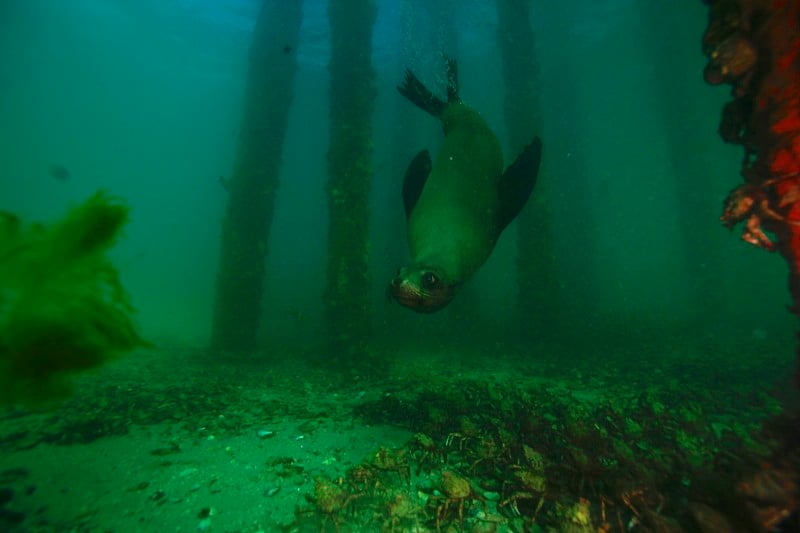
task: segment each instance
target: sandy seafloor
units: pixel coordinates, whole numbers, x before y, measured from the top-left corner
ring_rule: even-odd
[[[293,522],[296,506],[311,507],[304,494],[313,493],[313,480],[318,475],[336,476],[380,446],[401,446],[411,434],[399,428],[363,425],[350,418],[350,408],[368,392],[355,389],[337,391],[323,373],[290,364],[281,369],[252,365],[193,363],[195,352],[159,351],[134,354],[94,375],[80,379],[78,396],[63,407],[74,422],[63,428],[58,418],[63,411],[8,415],[0,426],[0,439],[4,442],[0,468],[0,484],[13,487],[15,494],[8,508],[25,513],[26,519],[16,527],[21,531],[251,531],[272,531]]]
[[[0,414],[0,488],[3,532],[137,532],[208,531],[231,532],[335,530],[335,525],[315,511],[312,499],[315,478],[337,479],[380,447],[401,448],[413,435],[411,428],[365,420],[353,410],[393,395],[400,396],[462,380],[538,387],[572,402],[591,402],[669,381],[672,387],[705,389],[702,393],[722,399],[715,424],[731,424],[731,413],[748,411],[753,420],[776,408],[769,396],[777,360],[780,372],[791,368],[791,351],[756,338],[751,346],[732,345],[728,351],[701,345],[610,348],[570,361],[556,353],[538,355],[525,360],[473,354],[432,353],[419,350],[390,354],[391,363],[381,377],[360,376],[357,372],[337,376],[323,366],[290,362],[213,362],[196,350],[164,348],[133,354],[76,381],[76,395],[56,410],[7,409]],[[380,516],[362,526],[349,525],[346,512],[341,518],[342,530],[380,530],[386,524]],[[435,484],[434,474],[412,470],[411,487]],[[495,531],[515,531],[513,522],[506,522],[491,503]],[[427,530],[425,525],[399,523],[397,531]],[[744,350],[760,354],[761,362],[738,356]],[[479,507],[467,509],[473,516]]]

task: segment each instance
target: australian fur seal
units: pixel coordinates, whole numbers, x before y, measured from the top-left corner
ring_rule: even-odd
[[[388,287],[387,293],[401,304],[419,312],[434,312],[446,306],[461,287],[489,257],[501,233],[523,208],[535,186],[541,157],[541,141],[537,136],[504,172],[501,144],[480,115],[460,100],[458,92],[457,66],[454,60],[448,60],[447,77],[447,103],[433,95],[410,70],[406,71],[404,81],[398,88],[400,93],[418,107],[442,121],[445,138],[434,162],[426,149],[421,151],[411,162],[406,172],[403,185],[403,197],[407,221],[407,236],[411,262],[400,268]]]

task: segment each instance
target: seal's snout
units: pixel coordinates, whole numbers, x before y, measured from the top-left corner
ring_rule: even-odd
[[[399,269],[395,277],[390,280],[386,291],[387,297],[398,302],[399,304],[421,313],[429,313],[438,310],[447,305],[454,295],[456,286],[444,284],[442,276],[431,267],[411,265]]]
[[[391,279],[387,287],[386,292],[388,298],[396,301],[402,305],[410,307],[416,307],[419,301],[422,296],[418,287],[412,281],[408,279],[408,272],[402,268],[397,271],[395,276]]]
[[[394,277],[390,281],[386,289],[387,298],[392,299],[397,299],[402,286],[405,280],[403,276],[403,271],[401,267],[397,271]]]

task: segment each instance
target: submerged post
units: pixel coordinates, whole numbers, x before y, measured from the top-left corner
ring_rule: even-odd
[[[296,68],[296,48],[302,16],[302,0],[264,0],[254,30],[237,154],[230,179],[223,183],[228,193],[228,203],[222,227],[220,260],[216,283],[216,291],[210,347],[215,352],[248,352],[255,348],[260,319],[268,236],[272,222],[275,193],[277,188],[283,142],[286,130]]]
[[[517,223],[517,254],[518,308],[524,329],[523,336],[540,335],[553,330],[559,322],[560,310],[560,295],[554,248],[552,213],[549,200],[547,179],[542,179],[528,204],[519,217]],[[530,2],[526,0],[496,0],[498,23],[497,36],[501,54],[505,89],[504,96],[505,119],[512,159],[537,135],[541,135],[540,85],[538,77],[539,69],[537,59],[535,37],[530,21]]]
[[[702,112],[706,103],[691,93],[692,84],[686,79],[687,69],[679,68],[697,54],[696,43],[690,36],[691,25],[687,24],[685,9],[667,8],[655,2],[637,2],[642,28],[642,36],[651,58],[648,69],[652,74],[666,140],[666,150],[674,179],[674,189],[677,199],[676,208],[680,223],[676,229],[680,235],[682,247],[681,261],[686,265],[687,285],[690,306],[683,313],[693,313],[693,320],[715,314],[722,304],[718,291],[708,290],[717,284],[721,265],[711,245],[710,232],[717,229],[707,223],[717,206],[708,202],[713,190],[712,180],[696,178],[715,174],[709,160],[698,156],[696,147],[702,145],[705,132],[702,128],[686,127]]]
[[[369,195],[371,186],[372,118],[376,94],[372,61],[372,35],[376,12],[375,0],[329,0],[328,15],[331,30],[330,89],[330,143],[328,153],[328,181],[326,185],[329,212],[327,285],[324,296],[325,319],[328,328],[329,354],[334,360],[363,353],[369,333],[370,283],[368,256]]]

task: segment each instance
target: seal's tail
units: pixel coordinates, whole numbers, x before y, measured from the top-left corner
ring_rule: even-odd
[[[406,70],[405,76],[402,84],[397,87],[398,91],[411,102],[424,111],[436,117],[440,117],[447,104],[460,101],[458,87],[457,62],[451,58],[447,58],[447,93],[448,101],[446,102],[437,97],[428,89],[424,85],[411,70]]]

